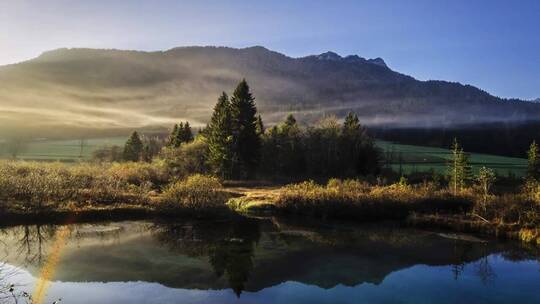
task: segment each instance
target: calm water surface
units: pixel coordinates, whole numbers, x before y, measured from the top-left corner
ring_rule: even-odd
[[[362,225],[340,224],[310,225],[273,219],[242,219],[213,221],[179,220],[173,223],[140,221],[93,224],[16,226],[0,229],[0,286],[13,283],[22,291],[34,292],[38,279],[46,268],[51,278],[46,287],[46,304],[62,297],[63,303],[369,303],[540,303],[540,254],[538,249],[521,247],[517,244],[482,240],[421,230],[403,229],[386,225]]]

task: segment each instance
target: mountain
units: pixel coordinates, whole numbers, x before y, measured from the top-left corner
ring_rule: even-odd
[[[30,133],[34,136],[45,136],[52,133],[102,132],[154,126],[168,126],[181,119],[188,119],[194,126],[203,126],[208,120],[213,106],[222,91],[231,91],[239,80],[246,78],[254,93],[258,107],[267,123],[271,124],[282,119],[292,111],[302,121],[315,121],[324,115],[333,114],[341,117],[351,110],[356,111],[365,124],[379,126],[431,127],[457,125],[482,122],[511,122],[536,120],[540,118],[540,104],[515,99],[509,100],[499,98],[472,86],[443,81],[420,81],[392,70],[381,58],[367,59],[354,55],[344,57],[332,52],[298,58],[294,58],[258,46],[240,49],[221,47],[184,47],[155,52],[91,49],[60,49],[47,52],[32,60],[0,67],[0,136],[17,132]]]

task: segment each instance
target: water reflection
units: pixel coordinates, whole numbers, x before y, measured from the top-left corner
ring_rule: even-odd
[[[193,257],[207,257],[218,279],[225,276],[230,287],[238,297],[244,289],[244,285],[248,281],[250,273],[253,269],[253,262],[255,246],[261,235],[258,221],[247,218],[240,218],[233,221],[201,222],[196,222],[177,224],[162,223],[152,225],[152,230],[159,242],[175,252]]]
[[[383,294],[408,293],[444,301],[444,294],[431,294],[427,288],[433,284],[443,292],[457,292],[474,287],[476,292],[488,290],[498,296],[512,292],[507,284],[520,284],[520,291],[525,295],[537,289],[530,283],[540,281],[538,248],[522,248],[513,243],[487,242],[447,237],[430,231],[407,230],[389,225],[355,225],[339,223],[325,224],[266,219],[241,218],[219,221],[178,220],[174,222],[126,222],[103,224],[78,224],[65,227],[52,225],[33,225],[4,228],[0,230],[0,259],[12,267],[20,267],[27,282],[35,280],[48,256],[57,229],[67,229],[66,245],[55,275],[50,298],[63,297],[66,301],[75,290],[92,289],[91,295],[107,301],[109,297],[119,303],[132,303],[134,299],[123,301],[119,298],[119,284],[128,284],[133,295],[141,293],[147,296],[141,303],[163,303],[156,291],[161,290],[174,298],[181,297],[184,302],[203,303],[211,296],[223,302],[272,302],[268,295],[277,292],[289,303],[314,302],[314,296],[331,295],[337,302],[350,303],[350,294],[377,302],[377,298],[386,301]],[[527,270],[528,282],[513,282],[516,270],[523,274],[523,269]],[[227,289],[237,299],[228,298]],[[69,303],[79,303],[76,296]],[[172,290],[183,291],[173,295]],[[469,300],[477,300],[473,295]],[[480,298],[487,299],[483,293]]]

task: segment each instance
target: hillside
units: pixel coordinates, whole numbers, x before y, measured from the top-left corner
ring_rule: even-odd
[[[289,112],[302,111],[296,115],[303,121],[313,121],[326,114],[344,115],[349,110],[355,110],[365,124],[379,126],[438,127],[483,122],[510,122],[540,119],[540,104],[517,100],[502,100],[475,87],[442,81],[421,81],[391,70],[381,58],[367,59],[354,55],[343,57],[331,52],[296,59],[261,47],[238,49],[219,47],[183,47],[161,52],[148,52],[88,49],[62,49],[46,52],[37,58],[17,64],[0,67],[0,137],[20,132],[38,136],[54,134],[99,133],[123,132],[127,129],[154,126],[167,126],[181,119],[189,119],[195,127],[205,125],[218,95],[224,90],[230,91],[240,79],[246,78],[254,91],[258,106],[268,124],[280,120]]]

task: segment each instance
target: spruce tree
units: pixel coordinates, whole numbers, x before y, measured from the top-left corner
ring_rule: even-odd
[[[452,157],[449,164],[448,173],[450,177],[450,186],[455,194],[464,189],[469,178],[470,178],[471,170],[468,160],[468,156],[464,152],[456,138],[455,137],[452,147]]]
[[[193,141],[194,137],[193,136],[192,130],[188,121],[186,121],[185,125],[184,123],[184,128],[182,140],[183,143],[187,143]]]
[[[264,134],[265,130],[261,115],[257,115],[256,126],[256,132],[259,137],[262,137]]]
[[[246,177],[253,174],[258,164],[260,149],[260,138],[257,133],[256,120],[256,116],[257,110],[255,104],[255,100],[251,93],[247,83],[244,78],[237,86],[232,95],[230,102],[232,122],[232,133],[233,139],[232,143],[233,155],[232,169],[234,177]]]
[[[217,174],[224,178],[228,178],[231,177],[231,168],[233,156],[233,152],[231,148],[232,142],[232,135],[230,105],[227,94],[223,92],[214,108],[214,111],[210,122],[205,131],[208,140],[209,150],[209,162],[216,174]]]
[[[169,147],[179,148],[182,143],[187,143],[193,141],[194,137],[189,122],[181,122],[180,123],[175,125],[169,137],[168,144]]]
[[[533,141],[529,149],[527,154],[528,156],[528,163],[527,178],[532,181],[539,181],[540,179],[540,149],[538,145],[535,141]]]
[[[180,145],[184,142],[185,134],[185,129],[183,121],[178,124],[178,129],[175,135],[174,144],[173,146],[176,148],[180,147]]]
[[[349,112],[346,117],[343,126],[343,131],[344,133],[355,134],[361,129],[361,126],[359,122],[358,116],[354,113],[353,112]]]
[[[340,147],[341,157],[340,165],[342,172],[348,175],[355,175],[359,171],[360,162],[365,160],[360,160],[360,152],[362,143],[361,136],[361,126],[358,118],[356,114],[350,111],[347,115],[343,124],[342,131],[340,135],[341,139]]]
[[[127,161],[139,161],[141,157],[143,150],[143,144],[139,135],[135,130],[127,141],[124,147],[123,155],[123,159]]]
[[[168,138],[167,145],[169,147],[175,147],[176,140],[178,132],[178,124],[175,124]]]

